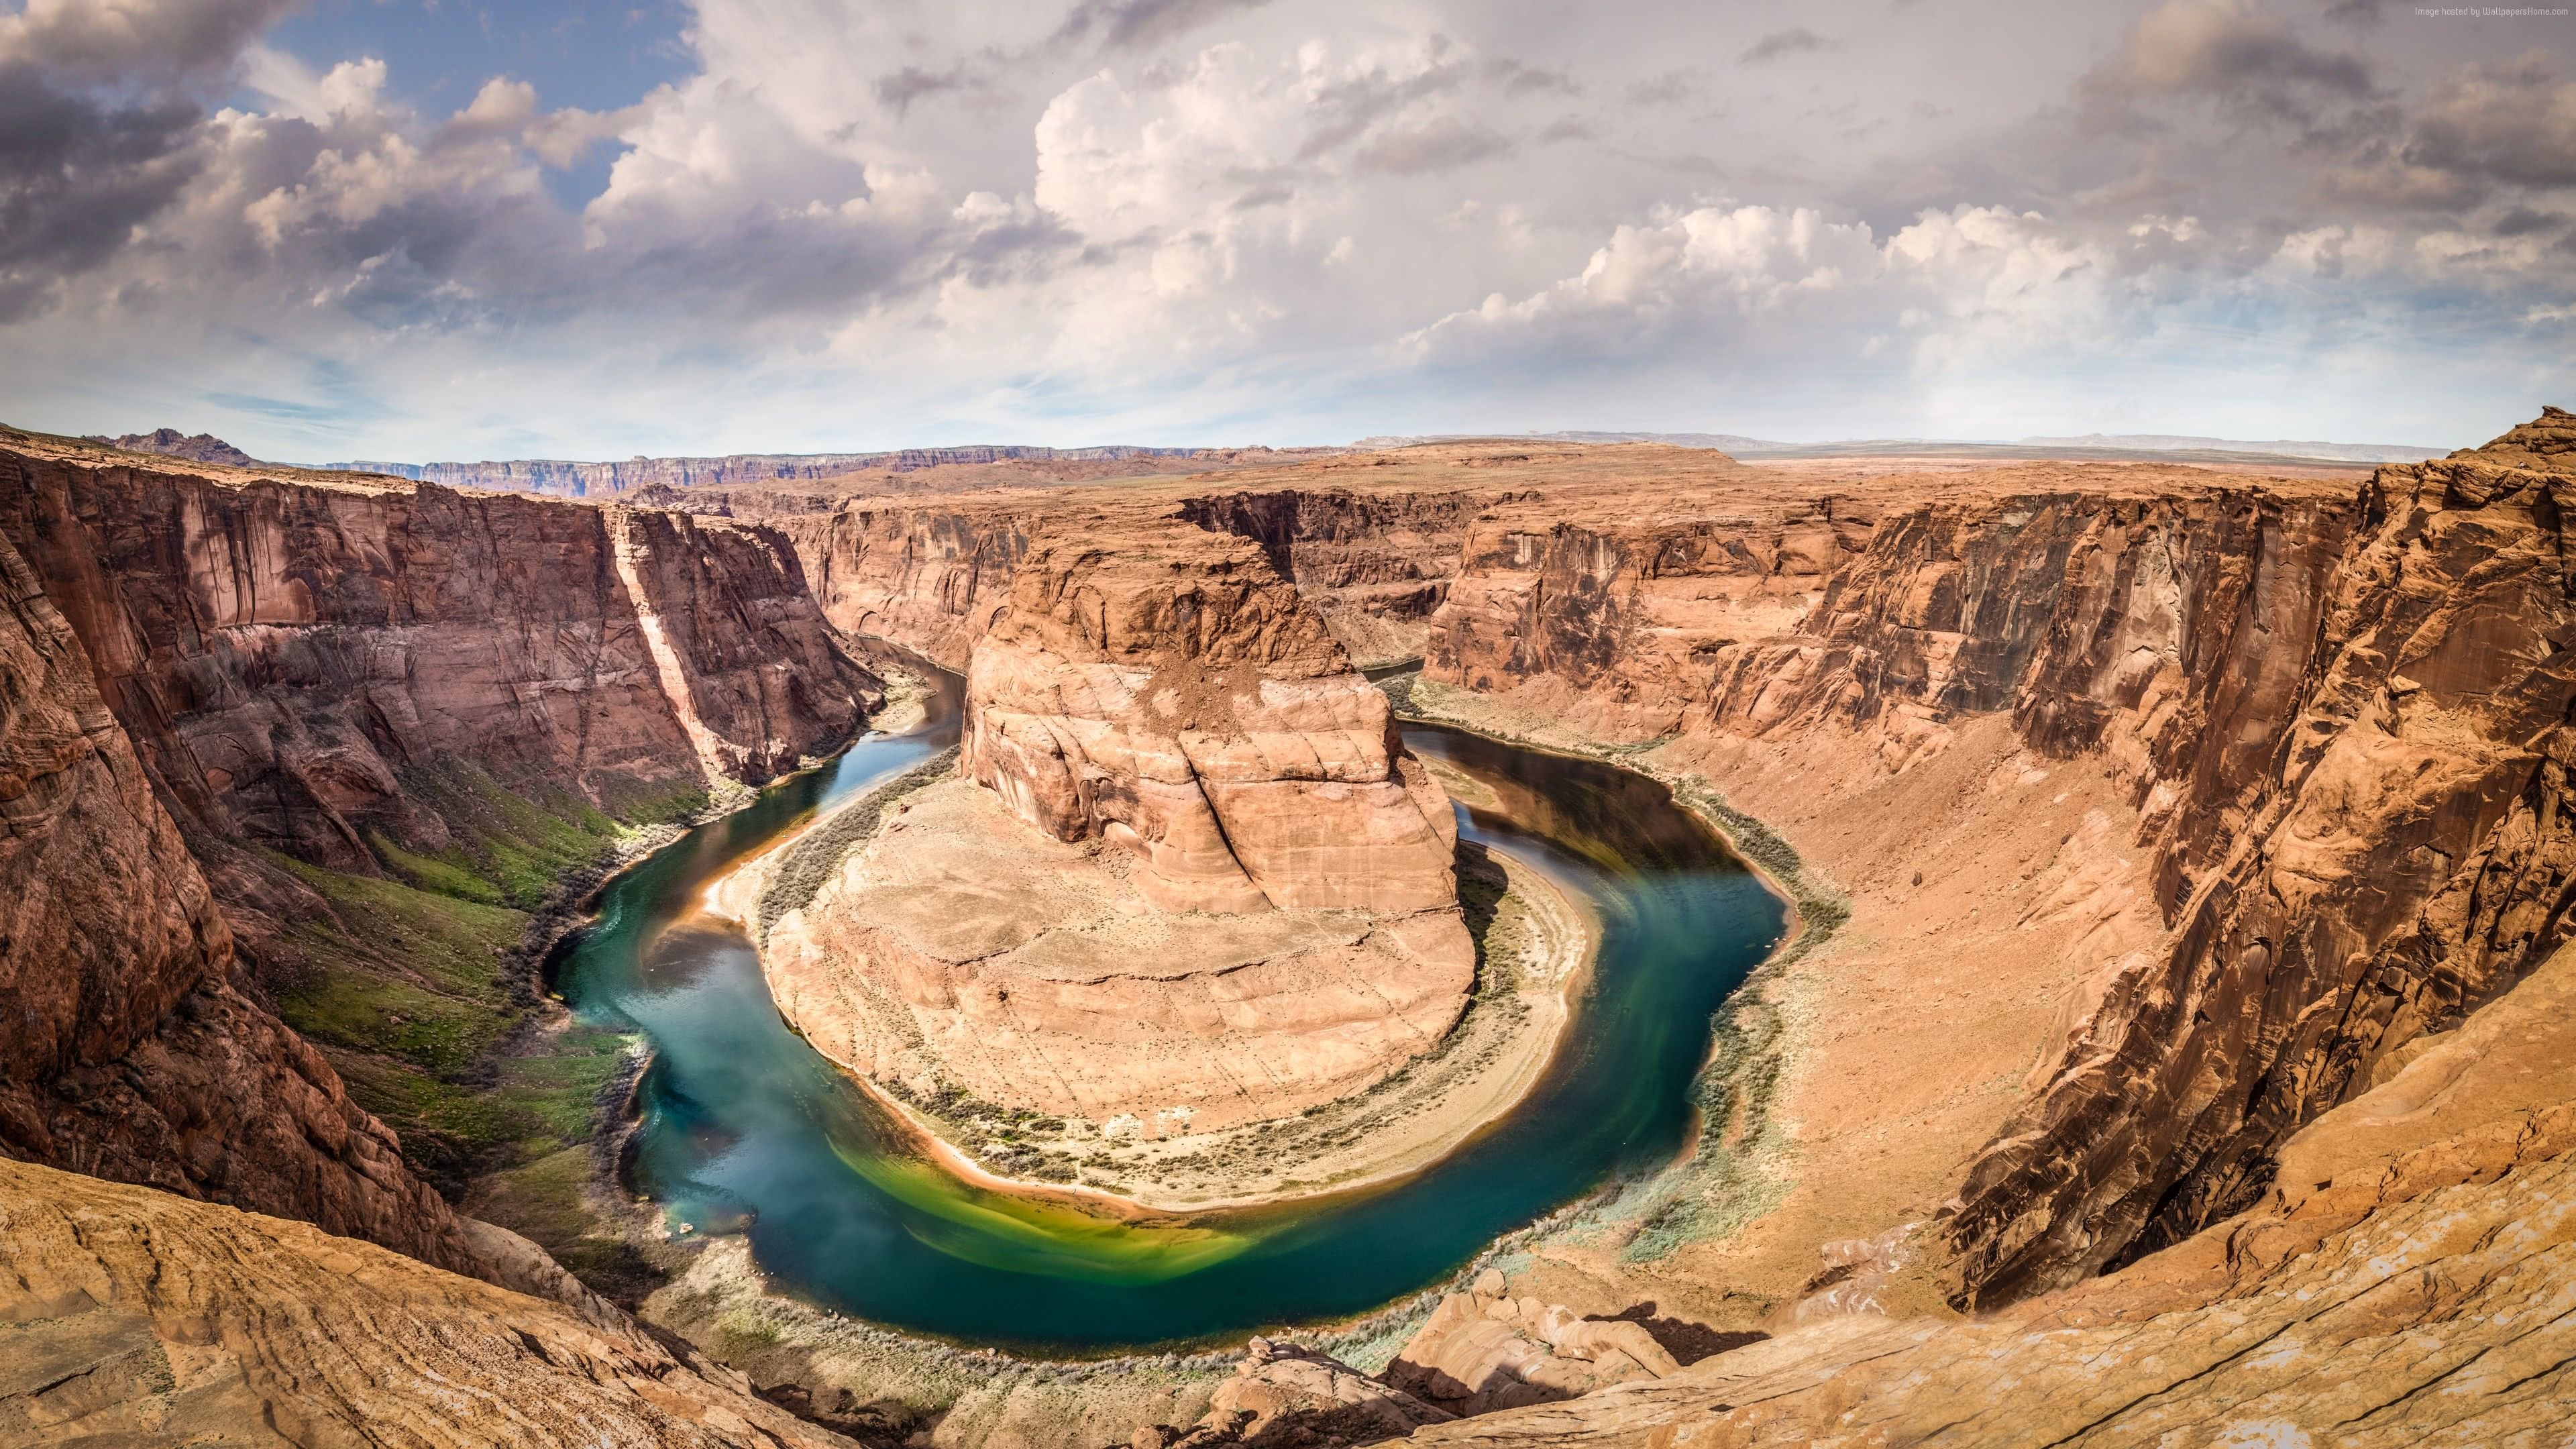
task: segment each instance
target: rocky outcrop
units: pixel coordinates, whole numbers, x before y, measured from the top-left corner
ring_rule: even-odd
[[[446,1205],[404,1168],[391,1133],[350,1103],[331,1067],[234,984],[231,936],[205,880],[94,684],[87,653],[14,548],[0,538],[0,890],[0,1005],[5,1005],[6,1051],[0,1051],[0,1147],[12,1156],[317,1222],[335,1232],[369,1237],[436,1264],[477,1267]]]
[[[1149,872],[1127,849],[1059,841],[1012,818],[993,793],[954,779],[913,796],[874,838],[854,849],[809,905],[781,917],[763,945],[763,967],[779,1009],[819,1052],[862,1076],[932,1104],[955,1095],[1086,1123],[1071,1148],[1089,1155],[1104,1147],[1285,1117],[1365,1089],[1444,1038],[1465,1007],[1475,974],[1475,950],[1456,908],[1384,913],[1289,908],[1227,917],[1171,912],[1169,896],[1139,890]]]
[[[1504,507],[1478,524],[1434,630],[1428,673],[1616,740],[1663,738],[1722,783],[1734,761],[1804,740],[1851,738],[1882,771],[1900,773],[1944,749],[1966,719],[2005,713],[2038,760],[2098,760],[2132,802],[2166,942],[2091,964],[2061,1057],[1967,1175],[1960,1203],[1938,1228],[1964,1273],[1961,1302],[1998,1301],[2071,1281],[2183,1237],[2254,1200],[2288,1134],[2366,1085],[2387,1055],[2507,986],[2564,932],[2561,731],[2571,694],[2558,514],[2576,428],[2557,411],[2479,451],[2380,471],[2356,500],[2335,486],[2281,482],[2256,486],[2154,468],[2016,470],[1896,485],[1862,480],[1848,496],[1708,501],[1708,517],[1628,522]]]
[[[1403,1436],[1422,1426],[1448,1422],[1453,1416],[1327,1355],[1300,1345],[1254,1337],[1231,1377],[1212,1392],[1207,1413],[1188,1430],[1160,1424],[1136,1431],[1127,1449],[1209,1449],[1219,1445],[1290,1446],[1320,1443],[1366,1444]]]
[[[803,562],[813,595],[831,622],[845,632],[889,638],[952,670],[964,671],[971,648],[1009,598],[1014,571],[1027,549],[1032,513],[1024,506],[959,501],[953,504],[848,507],[824,517],[793,519],[785,526]]]
[[[1141,855],[1137,887],[1161,909],[1236,912],[1274,907],[1423,911],[1455,908],[1455,821],[1445,793],[1399,743],[1386,697],[1362,679],[1320,621],[1255,548],[1238,540],[1183,531],[1111,546],[1065,538],[1033,550],[1018,569],[1009,607],[977,645],[969,671],[961,766],[1025,820],[1063,840],[1104,839]]]
[[[419,851],[447,844],[448,824],[405,787],[407,774],[461,760],[521,792],[563,791],[610,810],[728,776],[756,781],[851,733],[877,695],[874,678],[840,653],[803,593],[793,552],[776,535],[722,523],[410,486],[204,478],[27,451],[0,452],[0,530],[16,543],[86,646],[105,694],[175,815],[207,834],[269,846],[334,869],[373,871],[372,831]]]
[[[266,850],[349,875],[442,868],[513,811],[552,821],[526,803],[613,815],[699,797],[716,781],[763,779],[852,733],[879,695],[875,679],[846,656],[804,590],[799,561],[779,534],[728,523],[271,470],[164,471],[59,441],[12,433],[0,453],[0,537],[9,540],[27,654],[21,816],[13,886],[6,1120],[9,1149],[34,1160],[275,1213],[480,1271],[445,1204],[407,1168],[393,1133],[352,1103],[332,1065],[270,1013],[283,985],[327,995],[333,962],[303,953],[335,908]],[[342,1025],[340,1048],[368,1045],[363,1019]]]
[[[1445,793],[1398,743],[1386,697],[1366,683],[1295,591],[1247,541],[1178,526],[1113,543],[1041,539],[1018,564],[1010,597],[972,652],[959,768],[983,789],[936,787],[915,798],[768,933],[763,960],[779,1005],[819,1049],[863,1075],[931,1099],[961,1088],[973,1097],[1157,1136],[1285,1116],[1368,1087],[1442,1039],[1464,1010],[1476,960],[1456,894],[1456,820]]]
[[[1680,1371],[1681,1363],[1640,1324],[1624,1320],[1589,1318],[1532,1297],[1511,1297],[1502,1273],[1488,1269],[1467,1293],[1448,1293],[1387,1368],[1385,1382],[1455,1416],[1470,1416],[1575,1397],[1617,1384],[1658,1380]]]
[[[113,438],[99,436],[87,440],[130,451],[148,453],[187,461],[245,467],[258,467],[258,461],[227,442],[210,434],[185,435],[176,429],[164,427],[147,434],[131,434]]]
[[[594,1444],[823,1449],[852,1443],[756,1398],[744,1378],[619,1316],[603,1320],[294,1223],[0,1160],[0,1322],[10,1361],[0,1376],[0,1443],[465,1446]]]
[[[2554,411],[2484,448],[2375,474],[2349,547],[2312,589],[2297,568],[2257,570],[2239,608],[2241,642],[2151,709],[2182,713],[2166,735],[2138,726],[2150,823],[2164,821],[2159,880],[2176,928],[2171,950],[2123,971],[2043,1092],[1974,1166],[1949,1233],[1965,1255],[1970,1286],[1998,1295],[2059,1281],[2183,1237],[2254,1200],[2273,1179],[2275,1150],[2301,1124],[2367,1086],[2393,1055],[2507,988],[2570,933],[2569,710],[2576,693],[2562,508],[2576,481],[2576,418]],[[2084,717],[2039,696],[2027,714],[2042,727]]]
[[[2280,1147],[2276,1180],[2252,1208],[2111,1275],[1969,1322],[1853,1316],[1829,1318],[1668,1374],[1581,1398],[1424,1429],[1417,1442],[1539,1446],[1654,1443],[1707,1448],[1828,1443],[2029,1445],[2478,1445],[2547,1441],[2563,1435],[2576,1367],[2568,1299],[2576,1277],[2576,956],[2563,951],[2459,1030],[2427,1039],[2381,1086],[2323,1115]]]
[[[1430,619],[1447,595],[1473,518],[1495,504],[1533,496],[1500,490],[1362,491],[1346,488],[1275,488],[1191,497],[1180,503],[1181,518],[1202,528],[1231,533],[1254,541],[1281,575],[1290,579],[1356,661],[1371,667],[1421,655]]]

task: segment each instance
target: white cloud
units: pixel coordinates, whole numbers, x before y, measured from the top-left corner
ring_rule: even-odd
[[[463,102],[424,112],[405,55],[291,55],[267,33],[284,0],[37,0],[0,21],[0,65],[73,145],[0,165],[0,378],[25,421],[94,432],[186,421],[279,453],[838,446],[965,436],[1310,438],[1540,421],[1762,430],[1864,396],[1887,427],[1957,433],[1974,409],[2027,405],[2017,431],[2219,430],[2154,408],[2243,398],[2326,357],[2396,356],[2419,309],[2508,364],[2576,277],[2557,137],[2573,95],[2548,59],[2463,58],[2220,0],[2089,10],[2010,0],[1970,21],[1903,6],[1868,27],[1832,27],[1833,58],[1676,71],[1677,58],[1745,55],[1778,17],[1709,6],[1678,15],[1479,6],[1242,5],[1205,0],[986,3],[698,0],[685,76],[604,110],[550,107],[542,86],[509,76],[448,77]],[[2470,405],[2475,367],[2434,388],[2395,364],[2342,385],[2427,418]],[[2120,369],[2150,379],[2131,417],[2059,414]],[[563,192],[586,156],[607,161],[596,196]],[[248,400],[164,419],[157,409],[215,392]]]

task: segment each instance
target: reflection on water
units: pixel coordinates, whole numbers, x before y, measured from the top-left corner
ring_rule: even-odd
[[[1438,1279],[1491,1241],[1606,1180],[1668,1159],[1688,1132],[1687,1084],[1707,1050],[1710,1012],[1761,958],[1784,924],[1780,906],[1653,782],[1599,764],[1539,754],[1452,731],[1409,727],[1408,743],[1479,780],[1497,806],[1463,813],[1465,834],[1541,862],[1594,902],[1605,926],[1602,954],[1557,1059],[1520,1109],[1422,1174],[1375,1190],[1172,1222],[1125,1223],[1063,1203],[979,1190],[914,1154],[880,1109],[782,1024],[742,934],[695,911],[708,880],[807,817],[933,755],[956,738],[957,682],[950,676],[931,725],[916,736],[871,739],[657,854],[604,892],[599,918],[559,960],[557,986],[587,1019],[646,1033],[658,1052],[638,1091],[645,1115],[635,1182],[698,1231],[745,1232],[772,1280],[849,1314],[952,1338],[1067,1351],[1180,1341],[1360,1313]]]

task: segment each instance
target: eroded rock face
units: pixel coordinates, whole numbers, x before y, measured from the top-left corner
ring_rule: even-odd
[[[1208,1412],[1188,1430],[1161,1424],[1136,1431],[1125,1449],[1211,1449],[1219,1445],[1285,1446],[1323,1443],[1366,1444],[1403,1436],[1426,1425],[1448,1422],[1454,1416],[1320,1352],[1295,1344],[1254,1337],[1232,1376],[1211,1394]]]
[[[2324,484],[2248,485],[2157,469],[2018,470],[1860,486],[1852,498],[1784,499],[1757,510],[1721,496],[1704,517],[1632,522],[1503,507],[1479,523],[1432,634],[1430,677],[1511,699],[1610,739],[1672,737],[1719,780],[1746,750],[1846,738],[1894,775],[1943,750],[1966,718],[2009,712],[2024,746],[2042,760],[2098,760],[2136,805],[2149,882],[2170,939],[2123,955],[2088,983],[2064,1053],[1968,1174],[1958,1211],[1937,1226],[1966,1275],[1962,1301],[1995,1302],[2071,1281],[2192,1233],[2259,1195],[2286,1136],[2366,1084],[2380,1059],[2506,986],[2564,932],[2563,725],[2571,694],[2559,513],[2576,425],[2555,410],[2485,449],[2379,472],[2359,498]]]
[[[12,754],[18,761],[9,885],[0,1139],[36,1161],[303,1219],[454,1267],[479,1267],[444,1203],[405,1167],[392,1132],[350,1102],[334,1069],[271,1014],[261,996],[290,924],[330,912],[322,898],[259,854],[263,847],[347,873],[377,874],[381,842],[433,852],[453,839],[442,805],[418,787],[465,770],[528,794],[564,793],[613,811],[732,779],[760,780],[851,733],[878,695],[876,681],[841,654],[778,534],[651,513],[224,468],[166,473],[16,434],[0,455],[0,538],[7,538],[17,622]]]
[[[0,1333],[12,1370],[0,1384],[0,1443],[410,1444],[451,1447],[575,1443],[818,1449],[852,1443],[754,1397],[746,1380],[607,1309],[593,1315],[447,1272],[315,1228],[0,1159]]]
[[[336,1075],[308,1045],[235,988],[231,935],[200,872],[121,730],[95,690],[86,652],[14,548],[0,538],[0,913],[0,1004],[5,1004],[6,1050],[0,1050],[0,1147],[17,1157],[318,1222],[335,1232],[369,1237],[428,1261],[468,1269],[478,1266],[444,1203],[405,1169],[391,1134],[348,1100]]]
[[[1528,495],[1492,490],[1364,492],[1346,488],[1276,488],[1192,497],[1181,504],[1180,517],[1205,529],[1231,533],[1256,542],[1280,574],[1289,578],[1355,660],[1371,665],[1421,656],[1431,617],[1445,599],[1449,580],[1455,575],[1470,524],[1484,509]]]
[[[1025,552],[1034,518],[1029,508],[988,502],[948,505],[851,506],[824,517],[792,519],[785,527],[803,561],[815,597],[832,623],[847,632],[885,637],[917,651],[946,668],[963,672],[973,645],[1009,597],[1014,571]]]
[[[1445,793],[1398,743],[1388,702],[1351,667],[1343,650],[1256,548],[1237,539],[1186,530],[1108,546],[1065,539],[1037,546],[1018,568],[1009,606],[978,644],[970,667],[962,766],[1028,822],[1064,840],[1103,839],[1143,856],[1136,886],[1161,910],[1239,912],[1273,907],[1418,911],[1454,908],[1455,821]]]
[[[2555,411],[2484,448],[2375,474],[2359,529],[2312,609],[2285,606],[2276,573],[2246,611],[2285,624],[2268,635],[2280,655],[2316,641],[2295,681],[2283,659],[2242,654],[2247,707],[2179,752],[2190,765],[2150,787],[2151,816],[2173,816],[2161,866],[2176,929],[2174,947],[2117,980],[2052,1082],[1974,1167],[1950,1232],[1968,1256],[1971,1282],[2000,1293],[2056,1282],[2183,1236],[2253,1200],[2270,1180],[2273,1150],[2300,1125],[2368,1084],[2383,1059],[2508,987],[2570,932],[2566,883],[2576,864],[2566,813],[2576,746],[2564,729],[2576,688],[2562,510],[2576,483],[2576,419]]]
[[[425,850],[444,844],[445,825],[405,789],[405,771],[464,760],[510,786],[564,788],[611,809],[721,776],[758,780],[849,734],[878,695],[874,679],[840,654],[803,591],[794,552],[769,531],[666,515],[409,486],[218,480],[0,451],[0,521],[86,646],[106,696],[176,815],[211,834],[271,846],[334,869],[373,871],[367,831]]]
[[[2277,1180],[2250,1209],[2113,1274],[1970,1322],[1837,1316],[1697,1363],[1659,1380],[1422,1430],[1418,1442],[1506,1445],[1675,1444],[1711,1449],[1835,1442],[1875,1444],[2459,1446],[2551,1441],[2563,1435],[2576,1366],[2569,1311],[2576,1283],[2576,957],[2563,950],[2459,1030],[2426,1039],[2380,1087],[2320,1117],[2280,1147]]]
[[[1588,1318],[1531,1297],[1512,1297],[1502,1273],[1488,1270],[1467,1293],[1449,1293],[1386,1370],[1386,1382],[1455,1416],[1471,1416],[1575,1397],[1617,1384],[1658,1380],[1680,1371],[1681,1364],[1637,1322]]]

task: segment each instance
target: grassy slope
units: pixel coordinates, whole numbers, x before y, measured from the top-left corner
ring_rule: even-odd
[[[617,802],[622,820],[571,797],[535,799],[511,792],[472,766],[450,765],[405,780],[412,797],[447,818],[454,841],[433,854],[410,851],[381,837],[370,840],[385,878],[336,873],[274,854],[270,860],[327,898],[337,917],[298,921],[289,934],[303,961],[294,984],[278,994],[281,1016],[324,1050],[358,1102],[397,1130],[414,1169],[453,1198],[475,1177],[543,1161],[589,1138],[595,1098],[620,1068],[628,1045],[619,1035],[542,1017],[520,956],[534,909],[566,876],[600,862],[638,827],[684,815],[705,803],[703,793],[636,790]]]

